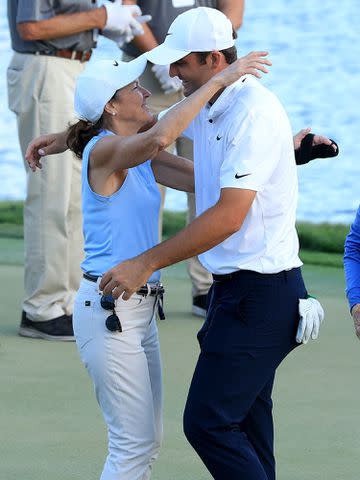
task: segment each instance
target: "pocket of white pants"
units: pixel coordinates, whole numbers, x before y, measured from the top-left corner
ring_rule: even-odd
[[[88,299],[85,295],[78,295],[75,300],[74,306],[73,319],[73,325],[74,333],[77,345],[79,350],[83,349],[94,337],[95,334],[94,329],[94,313],[95,301],[89,297]]]
[[[21,83],[22,71],[16,70],[9,67],[7,70],[8,99],[8,105],[10,110],[16,114],[20,113],[21,107],[21,101],[22,97],[21,92]]]
[[[155,297],[144,297],[136,294],[126,301],[119,299],[117,301],[115,310],[121,324],[123,332],[136,328],[147,328],[151,321],[153,316]]]

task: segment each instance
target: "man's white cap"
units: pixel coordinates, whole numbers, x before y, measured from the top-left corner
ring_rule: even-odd
[[[86,120],[95,123],[102,115],[106,104],[113,96],[117,90],[135,81],[144,71],[146,67],[147,61],[146,56],[142,55],[129,62],[123,62],[119,60],[115,60],[103,59],[90,62],[78,78],[76,83],[74,104],[75,112],[80,119]]]
[[[223,13],[216,9],[204,7],[198,7],[187,11],[181,14],[174,20],[169,29],[165,40],[162,44],[145,54],[148,60],[155,64],[164,65],[170,64],[179,60],[192,52],[207,52],[226,49],[234,46],[233,29],[231,22]]]

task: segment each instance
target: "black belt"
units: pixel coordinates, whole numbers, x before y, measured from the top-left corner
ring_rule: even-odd
[[[260,273],[255,271],[249,270],[239,270],[225,274],[212,274],[214,281],[224,281],[236,278],[241,276],[248,277],[255,277],[266,278],[264,277],[273,278],[280,278],[284,277],[286,278],[289,273],[297,269],[296,267],[290,270],[286,270],[276,273]]]
[[[164,287],[160,282],[159,284],[151,285],[150,284],[144,285],[139,289],[136,293],[143,296],[162,296],[165,290]],[[100,277],[87,273],[83,273],[83,278],[92,282],[97,283],[97,282]]]

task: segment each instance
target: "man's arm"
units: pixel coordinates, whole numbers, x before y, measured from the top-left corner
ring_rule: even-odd
[[[229,18],[232,23],[234,29],[237,30],[242,26],[245,6],[245,0],[218,0],[217,5],[218,10],[222,12]]]
[[[96,28],[101,29],[105,26],[107,18],[105,6],[87,11],[77,13],[57,15],[51,18],[43,20],[19,23],[17,25],[17,29],[20,36],[23,40],[27,41],[46,40],[68,36],[91,30]]]
[[[360,340],[360,207],[358,208],[355,220],[351,226],[350,232],[347,236],[345,242],[344,266],[346,282],[346,292],[352,317],[353,317],[356,334]]]
[[[217,245],[240,229],[256,195],[256,191],[233,188],[223,188],[221,192],[220,198],[216,205],[210,208],[172,238],[161,243],[155,247],[132,259],[124,262],[110,270],[103,276],[100,287],[106,294],[113,294],[115,299],[124,293],[123,297],[126,301],[140,286],[144,284],[152,273],[157,270],[197,255]]]

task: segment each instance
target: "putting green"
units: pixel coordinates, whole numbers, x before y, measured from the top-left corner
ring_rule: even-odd
[[[23,270],[21,266],[4,266],[0,267],[2,282],[0,294],[1,313],[0,330],[0,427],[1,431],[0,452],[0,480],[97,480],[106,454],[106,437],[102,419],[92,391],[92,386],[80,361],[74,344],[25,339],[17,336],[21,305]],[[359,408],[360,384],[358,372],[360,345],[355,337],[344,296],[343,274],[340,269],[309,267],[304,269],[309,290],[321,299],[326,311],[326,320],[318,341],[297,349],[279,369],[274,393],[278,471],[278,480],[359,480],[360,420]],[[184,438],[181,427],[181,416],[192,371],[197,355],[196,332],[203,321],[189,314],[190,288],[184,266],[180,265],[167,270],[163,277],[167,288],[166,303],[167,321],[159,322],[164,370],[165,404],[164,417],[164,441],[159,459],[154,468],[153,480],[208,480],[210,476]]]

